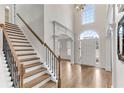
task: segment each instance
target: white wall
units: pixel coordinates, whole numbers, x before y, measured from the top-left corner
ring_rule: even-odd
[[[76,16],[75,21],[75,31],[76,39],[78,40],[79,38],[80,33],[87,30],[95,30],[98,34],[100,38],[100,58],[101,66],[102,68],[106,68],[106,62],[108,62],[106,58],[106,47],[107,49],[106,44],[106,40],[107,42],[106,35],[106,23],[107,19],[106,21],[107,11],[107,5],[94,5],[95,7],[95,22],[91,24],[85,25],[81,25],[81,13],[77,13],[76,11],[75,18]],[[79,51],[79,46],[76,46],[75,47],[75,52],[78,51]],[[75,45],[79,45],[78,44],[79,41],[75,41]],[[78,52],[76,53],[74,54],[78,56],[79,56],[79,52]],[[79,60],[76,61],[79,62]]]
[[[106,69],[110,71],[112,68],[112,34],[113,30],[111,26],[111,25],[113,22],[113,9],[112,5],[107,5],[107,12],[106,21],[107,19],[106,24]]]
[[[32,5],[18,5],[18,3],[16,6],[16,10],[21,16],[29,25],[36,33],[39,37],[43,39],[45,43],[46,42],[48,44],[51,49],[53,49],[53,25],[52,21],[56,21],[55,20],[59,22],[73,31],[73,5],[62,5],[64,4],[56,5],[34,5],[36,4]],[[43,61],[44,61],[43,56],[44,53],[43,52],[44,50],[39,43],[25,26],[19,19],[17,16],[16,21],[16,22],[21,28],[22,30],[23,28],[24,33],[25,33],[32,44],[39,56],[42,60]]]
[[[114,77],[115,79],[115,87],[119,87],[117,88],[121,87],[119,88],[124,88],[124,62],[123,62],[118,59],[117,52],[117,40],[116,41],[115,45],[116,47],[115,51],[116,55],[115,53],[116,57],[113,59],[116,60],[114,64],[115,65],[115,69],[114,67],[115,71],[114,73],[116,77]],[[117,27],[118,23],[122,16],[124,16],[124,12],[122,13],[118,13],[118,9],[116,5],[116,28],[115,39],[117,39],[117,32]]]
[[[45,35],[44,39],[46,43],[47,41],[47,44],[51,47],[49,48],[53,49],[53,36],[52,38],[53,34],[53,30],[54,30],[53,26],[52,21],[57,21],[62,24],[68,28],[73,31],[73,5],[62,4],[58,4],[54,5],[55,4],[50,5],[51,4],[47,5],[44,5],[44,37]]]
[[[32,29],[43,41],[44,39],[44,6],[41,4],[17,4],[16,7],[16,13],[19,13],[20,15]],[[34,48],[41,60],[41,62],[44,62],[44,57],[43,53],[44,55],[44,50],[42,45],[36,38],[29,30],[24,24],[17,16],[16,19],[16,23],[22,30],[23,31],[30,42],[31,44]]]
[[[115,10],[114,8],[115,12],[115,24],[113,19],[113,29],[112,34],[113,32],[112,37],[113,35],[112,42],[113,43],[112,47],[113,45],[112,49],[113,47],[112,52],[113,61],[112,64],[112,87],[119,88],[124,88],[124,62],[123,62],[118,59],[117,50],[117,31],[118,23],[122,17],[123,15],[124,17],[124,12],[120,13],[118,12],[118,8],[116,4],[115,6]],[[112,16],[114,16],[113,14]]]
[[[20,4],[17,4],[16,7],[16,13],[19,13],[21,16],[28,24],[36,33],[41,39],[44,39],[44,8],[42,4],[27,4],[29,5],[25,4],[24,5]],[[17,23],[18,25],[18,22]]]

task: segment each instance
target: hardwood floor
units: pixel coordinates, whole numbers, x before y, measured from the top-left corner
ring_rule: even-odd
[[[103,69],[93,67],[89,66],[80,65],[74,64],[72,64],[69,62],[62,61],[61,64],[61,87],[64,88],[110,88],[111,86],[111,79],[112,81],[111,75],[112,77],[111,72],[107,71],[106,71]]]

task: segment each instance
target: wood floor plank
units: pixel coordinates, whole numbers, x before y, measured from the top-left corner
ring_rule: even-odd
[[[110,88],[112,83],[112,73],[108,71],[105,70],[105,69],[93,67],[92,66],[80,65],[76,64],[72,64],[69,62],[62,61],[61,64],[61,81],[62,79],[61,84],[62,88]]]
[[[51,88],[56,86],[56,83],[51,80],[45,83],[45,84],[40,87],[41,88]]]

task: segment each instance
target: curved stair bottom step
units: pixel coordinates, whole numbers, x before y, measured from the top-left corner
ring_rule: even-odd
[[[47,82],[43,85],[39,87],[41,88],[57,88],[56,83],[54,81],[51,80]]]
[[[46,79],[34,86],[31,88],[39,88],[52,79],[50,78],[52,77],[50,77]]]

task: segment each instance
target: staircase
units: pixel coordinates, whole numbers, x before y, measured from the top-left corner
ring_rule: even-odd
[[[17,72],[16,73],[12,75],[14,81],[12,82],[15,82],[15,86],[17,87],[28,88],[55,88],[57,87],[57,83],[56,82],[52,80],[52,76],[48,73],[48,68],[44,66],[44,63],[40,61],[40,59],[37,55],[37,54],[28,40],[24,34],[18,26],[14,24],[6,22],[5,24],[4,31],[4,42],[6,42],[7,43],[9,48],[10,48],[11,54],[14,60],[13,63],[15,66],[12,67],[11,73],[13,73],[13,68],[16,68]],[[4,51],[7,58],[7,54],[10,53],[6,47],[4,45]],[[7,62],[10,64],[10,68],[11,67],[11,63],[9,63],[10,61]],[[15,78],[18,78],[16,81]],[[19,83],[19,84],[16,83],[20,82]],[[8,59],[9,61],[9,58]]]

